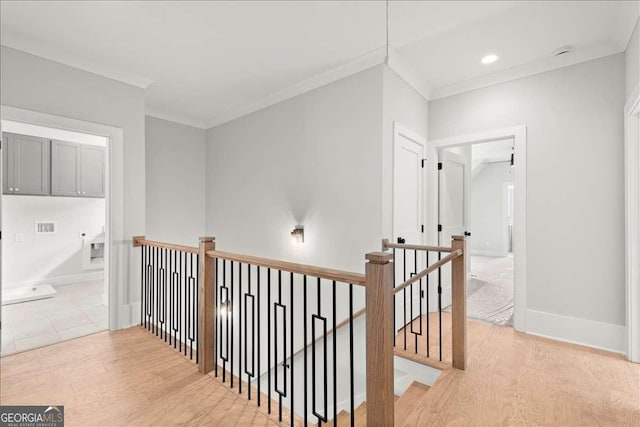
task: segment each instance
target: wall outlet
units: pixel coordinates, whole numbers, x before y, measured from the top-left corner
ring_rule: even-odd
[[[24,242],[24,233],[15,233],[15,241],[18,242]]]

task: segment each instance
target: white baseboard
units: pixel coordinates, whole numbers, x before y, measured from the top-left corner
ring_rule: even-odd
[[[533,310],[527,310],[526,321],[526,332],[530,334],[609,351],[618,353],[626,354],[626,327],[622,325],[593,321]]]
[[[70,284],[89,281],[96,281],[104,279],[104,271],[95,271],[91,272],[78,274],[31,280],[18,283],[11,283],[7,284],[6,288],[23,287],[45,284],[49,284],[53,286],[57,286]]]

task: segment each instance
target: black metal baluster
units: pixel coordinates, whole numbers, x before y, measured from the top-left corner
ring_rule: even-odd
[[[312,315],[312,401],[312,413],[317,417],[319,426],[328,421],[328,412],[327,408],[328,402],[328,387],[327,368],[328,364],[327,345],[327,323],[326,318],[322,316],[321,305],[321,279],[317,278],[317,314]],[[323,338],[323,411],[321,415],[316,408],[316,390],[317,386],[316,381],[317,376],[316,367],[316,359],[317,355],[316,344],[317,340],[316,321],[322,322]]]
[[[199,362],[200,347],[199,330],[199,307],[200,301],[198,285],[199,283],[199,254],[195,255],[196,260],[195,277],[193,282],[194,286],[195,302],[194,317],[195,329],[196,351],[196,364],[200,363]]]
[[[441,268],[438,268],[438,289],[437,287],[438,295],[438,306],[439,328],[439,360],[442,361],[442,298],[441,275]],[[438,260],[441,260],[441,253],[439,250],[438,255]]]
[[[426,334],[426,354],[429,358],[430,348],[430,341],[429,343],[430,337],[430,328],[429,324],[430,312],[429,296],[430,292],[429,283],[429,274],[426,275]],[[426,268],[430,267],[429,266],[429,253],[430,252],[426,251],[425,256]]]
[[[278,385],[278,381],[277,368],[275,369],[276,373],[275,380],[275,389],[279,396],[279,421],[282,422],[282,413],[283,395],[286,396],[286,319],[286,310],[282,303],[282,271],[278,269],[278,303],[274,305],[274,313],[276,313],[278,307],[282,307],[283,319],[283,334],[282,334],[284,345],[283,353],[285,357],[282,367],[283,367],[283,385],[285,390],[279,390]],[[277,315],[274,315],[274,340],[275,362],[277,364],[279,363],[278,356],[278,345],[277,341],[278,337],[277,320],[278,320]]]
[[[337,281],[333,280],[332,298],[333,312],[333,355],[333,403],[334,407],[333,416],[333,427],[337,426],[337,359],[337,338],[336,319],[337,315],[336,304],[336,282]]]
[[[222,373],[222,377],[223,383],[226,382],[226,365],[228,357],[229,345],[229,341],[228,330],[229,324],[228,320],[229,312],[229,308],[228,293],[226,285],[226,266],[227,262],[223,258],[222,263],[223,272],[222,281],[222,286],[220,289],[220,293],[221,303],[224,304],[222,308],[224,311],[224,315],[219,317],[220,326],[219,328],[221,332],[220,335],[220,348],[221,358],[223,362]],[[222,354],[223,350],[222,331],[223,326],[222,322],[223,316],[225,323],[225,347],[224,345],[225,353],[224,357]],[[225,293],[225,297],[222,301],[222,294],[224,289]]]
[[[260,327],[261,323],[260,308],[260,285],[261,281],[260,274],[260,266],[256,266],[257,276],[257,307],[256,311],[257,337],[257,399],[257,405],[261,407],[261,378],[260,380],[261,372],[261,338]]]
[[[267,391],[268,395],[268,413],[271,414],[272,410],[271,387],[271,383],[272,371],[276,371],[270,367],[272,367],[271,360],[271,336],[270,336],[272,332],[271,327],[271,269],[267,267],[267,329],[268,333],[267,340],[267,357],[268,361],[267,365],[268,369],[267,374],[268,387]]]
[[[350,395],[351,427],[355,427],[355,403],[354,399],[355,395],[354,374],[354,351],[353,316],[353,284],[349,284],[349,336],[350,350],[349,354],[350,360]]]
[[[307,281],[307,277],[305,274],[303,277],[303,330],[304,360],[304,388],[303,392],[304,396],[304,426],[306,427],[308,424],[308,393],[307,389],[308,373],[307,348]]]
[[[182,314],[184,310],[183,305],[182,282],[184,277],[183,260],[183,253],[179,251],[177,255],[179,266],[177,281],[177,292],[178,296],[177,313],[177,334],[179,341],[179,352],[182,352],[183,341],[182,332],[183,328],[182,319]]]
[[[396,333],[397,329],[396,310],[397,295],[394,292],[393,299],[393,320],[394,324],[393,337],[393,346],[396,347]],[[396,284],[396,248],[392,248],[393,256],[392,271],[393,277],[393,286],[395,290]]]
[[[228,311],[227,315],[230,320],[230,345],[229,349],[230,355],[230,388],[233,388],[234,380],[233,374],[234,350],[233,352],[234,344],[234,322],[233,318],[234,284],[234,262],[230,260],[230,301],[228,305]]]
[[[167,326],[169,334],[168,342],[171,347],[172,343],[172,333],[173,311],[173,280],[172,259],[172,255],[174,251],[170,249],[168,252],[168,258],[167,279],[168,293],[167,297],[168,303],[168,309]]]
[[[244,297],[245,307],[245,326],[244,330],[245,338],[245,350],[244,355],[245,373],[247,376],[247,382],[248,400],[251,400],[251,378],[250,373],[248,370],[248,326],[249,322],[248,315],[249,311],[248,304],[249,298],[253,298],[251,286],[251,275],[250,264],[247,264],[248,293],[246,293]],[[251,344],[252,351],[253,353],[254,346],[253,340],[255,333],[255,326],[252,321],[251,327],[251,331],[252,335]],[[253,312],[254,307],[253,300],[252,301],[252,319],[256,318]],[[252,365],[253,363],[253,354],[252,355]],[[253,372],[253,366],[252,369]]]
[[[145,272],[144,263],[144,250],[145,246],[141,246],[141,272],[140,293],[140,326],[144,325],[143,324],[143,306],[144,286],[144,270]]]
[[[161,248],[156,248],[156,253],[154,261],[155,271],[155,280],[154,285],[155,299],[154,334],[158,336],[160,324],[160,303],[161,297],[160,293],[161,285],[161,266],[160,268],[161,260]]]
[[[413,283],[411,288],[411,331],[414,335],[414,345],[415,355],[418,351],[418,335],[422,335],[422,321],[421,316],[418,318],[420,323],[420,333],[418,334],[415,332],[413,326],[414,326],[413,297]],[[417,267],[417,250],[414,250],[414,274],[418,274]],[[421,299],[422,295],[422,278],[419,281],[419,288],[418,295],[419,293],[420,308],[422,301]],[[418,313],[421,314],[421,308]]]
[[[239,323],[238,328],[238,345],[239,349],[238,354],[238,393],[241,394],[242,392],[242,343],[243,343],[242,336],[242,271],[242,264],[240,261],[238,264],[238,290],[239,302],[238,309],[239,314],[238,319]],[[245,339],[246,341],[246,334]]]
[[[218,337],[220,333],[220,329],[218,327],[219,323],[218,319],[221,317],[220,302],[221,304],[220,298],[219,285],[218,276],[219,278],[218,269],[218,258],[215,258],[214,292],[216,297],[216,316],[214,316],[214,320],[215,336]],[[214,358],[214,375],[217,379],[218,375],[218,352],[220,351],[217,340],[216,338],[213,343],[214,349],[213,348]]]
[[[163,301],[162,305],[163,319],[163,337],[165,342],[167,342],[167,315],[166,317],[167,311],[167,250],[165,247],[164,252],[164,259],[163,290]]]
[[[404,339],[404,350],[407,350],[407,323],[406,290],[406,286],[403,290],[403,315],[404,321],[403,325]],[[407,278],[406,259],[406,249],[403,249],[403,282],[406,282]]]
[[[291,369],[290,378],[291,387],[290,410],[290,423],[291,427],[294,427],[295,414],[294,411],[294,398],[295,394],[294,385],[294,361],[293,357],[294,343],[294,280],[294,275],[291,271],[290,276],[290,321],[291,325],[290,330],[290,365]]]

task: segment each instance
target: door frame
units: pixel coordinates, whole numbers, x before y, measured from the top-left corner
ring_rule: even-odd
[[[527,130],[525,124],[511,127],[502,128],[438,139],[428,140],[428,148],[435,153],[441,149],[514,138],[514,174],[513,178],[514,192],[513,246],[514,262],[514,330],[526,332],[526,234],[527,224],[526,220],[527,166]],[[437,207],[439,203],[437,192],[432,192],[430,201]]]
[[[108,286],[109,292],[108,298],[109,330],[115,330],[125,326],[130,322],[131,315],[129,308],[125,303],[128,299],[128,290],[123,279],[125,263],[128,258],[128,249],[130,241],[124,241],[124,188],[123,171],[124,165],[123,146],[124,140],[123,129],[115,127],[33,111],[4,105],[0,105],[0,119],[7,120],[95,135],[107,138],[106,197],[105,240],[110,243],[105,247],[105,282]]]
[[[400,136],[410,140],[415,143],[423,147],[422,153],[424,159],[426,156],[427,144],[428,144],[427,140],[407,127],[396,121],[393,121],[392,160],[392,212],[391,216],[392,222],[392,239],[394,239],[397,235],[395,219],[396,215],[395,210],[395,160],[396,144]],[[423,167],[422,180],[422,201],[421,212],[423,224],[427,224],[426,206],[427,190],[427,183],[426,174]],[[425,244],[425,233],[421,233],[420,244]]]
[[[625,167],[625,260],[627,347],[627,356],[630,361],[640,362],[640,268],[637,264],[640,260],[640,123],[640,86],[636,86],[626,103],[624,109],[625,137],[624,149]]]

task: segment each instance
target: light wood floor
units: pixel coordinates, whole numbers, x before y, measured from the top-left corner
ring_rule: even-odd
[[[396,426],[424,426],[445,425],[478,426],[512,425],[559,426],[640,426],[640,365],[628,362],[620,355],[515,332],[511,327],[493,325],[468,319],[468,363],[466,371],[451,369],[444,371],[428,392],[420,398],[414,398],[414,407],[396,411]],[[444,360],[450,360],[450,313],[443,313],[443,336],[446,347],[443,352]],[[432,342],[434,337],[433,328],[437,323],[433,313],[430,321]],[[420,339],[417,347],[424,351],[427,342]],[[437,349],[431,346],[432,353]]]
[[[485,426],[504,425],[537,425],[566,426],[619,425],[640,426],[640,365],[627,362],[621,356],[514,332],[511,328],[494,326],[470,320],[468,324],[468,367],[466,371],[446,370],[429,390],[417,390],[409,399],[397,400],[396,426],[443,425]],[[138,328],[101,333],[0,359],[0,403],[4,405],[19,404],[64,404],[67,426],[162,426],[185,425],[228,426],[266,426],[279,425],[249,402],[211,377],[199,375],[195,366],[161,341]],[[445,337],[449,319],[444,313]]]
[[[201,375],[194,364],[140,328],[135,327],[125,330],[101,333],[10,356],[0,359],[0,404],[5,405],[50,405],[57,404],[65,406],[65,426],[167,426],[183,425],[198,426],[274,426],[278,424],[255,408],[255,404],[208,376]]]

